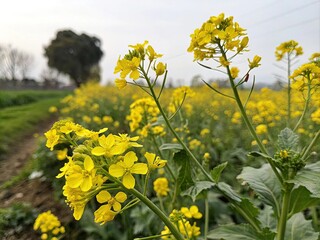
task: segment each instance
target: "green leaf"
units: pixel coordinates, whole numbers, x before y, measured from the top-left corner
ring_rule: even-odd
[[[303,169],[298,172],[294,179],[288,181],[288,182],[296,184],[298,186],[302,186],[309,190],[311,194],[310,196],[316,198],[320,198],[320,183],[319,185],[320,179],[320,162],[317,162],[317,163],[306,165]]]
[[[190,187],[181,193],[182,196],[190,196],[192,199],[194,203],[195,201],[197,196],[204,190],[206,190],[211,188],[216,185],[215,184],[211,182],[207,181],[196,181],[194,185]]]
[[[268,159],[272,159],[269,155],[256,151],[251,151],[253,152],[249,152],[248,156],[249,154],[249,156],[258,157],[262,157]]]
[[[287,128],[286,128],[282,130],[278,136],[278,144],[281,149],[295,149],[298,145],[299,138],[297,134],[294,133],[291,129]]]
[[[228,199],[231,203],[233,208],[245,219],[255,225],[258,226],[261,224],[258,218],[259,213],[259,209],[256,207],[254,205],[249,199],[245,198],[243,198],[233,191],[233,189],[227,184],[223,182],[218,182],[217,186],[221,193],[222,192],[224,196],[228,198]]]
[[[274,214],[273,208],[271,206],[267,205],[266,204],[262,210],[260,210],[260,214],[259,214],[258,218],[261,223],[261,226],[265,228],[268,228],[275,231],[277,226],[277,219]]]
[[[292,214],[300,212],[304,210],[309,207],[313,206],[320,203],[320,199],[311,197],[311,192],[304,187],[300,186],[299,187],[294,189],[291,194],[290,203],[289,213]]]
[[[177,152],[181,150],[183,150],[183,149],[182,145],[177,143],[178,144],[166,143],[164,144],[163,144],[158,148],[161,150],[175,150],[173,151]]]
[[[179,165],[179,172],[177,180],[177,184],[179,185],[181,190],[183,191],[189,188],[194,185],[192,169],[191,164],[191,162],[185,150],[182,150],[174,154],[173,160]]]
[[[248,184],[250,188],[252,188],[255,192],[265,204],[272,206],[278,217],[280,210],[280,206],[279,204],[281,196],[281,185],[272,170],[268,164],[264,164],[261,168],[258,169],[250,167],[244,167],[242,173],[236,177],[241,180],[245,183]]]
[[[287,221],[287,223],[286,230],[284,239],[289,240],[317,240],[319,236],[319,235],[320,234],[315,232],[312,226],[312,221],[310,220],[305,220],[305,219],[302,213],[298,213],[294,215]]]
[[[257,232],[254,228],[247,224],[243,224],[239,225],[227,225],[221,226],[213,230],[208,233],[208,239],[223,239],[228,240],[232,239],[241,240],[274,240],[275,235],[276,234],[270,231],[271,230],[266,229],[261,233]]]
[[[222,172],[226,166],[227,166],[228,162],[224,162],[226,163],[223,163],[217,166],[210,171],[212,172],[210,172],[213,179],[216,183],[218,183]]]

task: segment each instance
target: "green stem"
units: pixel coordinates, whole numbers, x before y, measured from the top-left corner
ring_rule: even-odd
[[[320,130],[318,130],[318,131],[315,135],[311,142],[307,148],[304,152],[302,156],[302,160],[305,160],[309,154],[311,152],[312,148],[320,137]]]
[[[229,79],[233,92],[234,96],[242,116],[245,123],[248,129],[252,136],[256,141],[259,147],[261,152],[267,155],[269,155],[266,148],[265,148],[257,134],[254,128],[247,115],[243,105],[241,101],[240,97],[232,77],[231,72],[229,66],[226,66]],[[271,159],[267,159],[267,160],[271,167],[273,171],[281,183],[283,182],[282,178]],[[218,45],[225,60],[227,61],[227,57],[225,52],[220,44],[218,44]]]
[[[309,82],[308,86],[307,99],[306,98],[304,109],[302,114],[296,125],[293,130],[294,131],[296,131],[305,116],[308,109],[309,104],[311,99],[311,83],[309,75],[308,77],[308,82]]]
[[[193,161],[205,176],[209,181],[214,182],[212,178],[209,173],[208,174],[197,159],[185,144],[176,132],[172,126],[162,107],[159,102],[149,79],[149,78],[143,69],[142,70],[142,71],[149,87],[150,91],[152,96],[155,101],[158,108],[166,123],[166,124],[174,136],[177,140],[182,146],[183,148],[191,158]]]
[[[184,240],[183,237],[179,231],[176,227],[164,213],[150,200],[145,196],[135,189],[128,189],[125,187],[123,185],[118,179],[109,174],[109,172],[105,171],[104,172],[108,178],[116,183],[118,183],[123,189],[123,190],[132,194],[139,199],[151,210],[157,215],[168,228],[174,237],[178,240]]]
[[[277,240],[284,240],[286,227],[288,215],[288,212],[290,204],[291,191],[293,187],[293,184],[285,184],[284,188],[285,187],[282,200],[282,204],[280,218],[278,222],[277,231]]]
[[[319,226],[319,222],[318,217],[317,210],[316,206],[314,206],[309,209],[311,209],[313,224],[316,231],[318,230]]]
[[[183,240],[184,238],[175,226],[169,219],[154,203],[144,196],[138,191],[135,189],[127,189],[127,191],[131,193],[141,200],[144,204],[150,208],[163,222],[169,229],[173,236],[178,240]]]
[[[133,239],[136,240],[143,240],[156,239],[160,239],[158,238],[172,235],[171,233],[169,234],[155,235],[146,237],[138,238]]]
[[[208,196],[206,196],[205,203],[205,219],[204,234],[204,240],[208,240],[207,239],[209,224],[209,205]]]
[[[291,66],[290,54],[288,52],[287,61],[288,62],[287,69],[287,77],[288,83],[287,88],[288,86],[287,95],[288,106],[287,113],[287,127],[291,128],[290,127],[291,115],[291,84],[290,84]]]

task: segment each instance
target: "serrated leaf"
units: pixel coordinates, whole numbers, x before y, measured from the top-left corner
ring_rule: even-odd
[[[319,236],[319,235],[320,234],[315,232],[312,226],[312,221],[310,220],[305,220],[305,219],[302,213],[298,213],[294,215],[287,221],[287,223],[286,230],[284,239],[289,240],[317,240]]]
[[[278,215],[280,210],[280,206],[279,204],[281,196],[281,185],[268,164],[264,164],[261,168],[258,169],[250,167],[245,167],[237,178],[240,179],[250,186],[265,204],[272,206],[274,209],[276,214]]]
[[[162,144],[159,148],[161,150],[175,150],[173,151],[177,152],[181,150],[183,150],[183,148],[181,144],[175,143],[176,144],[170,143],[164,143],[166,144]]]
[[[212,177],[216,184],[217,183],[218,183],[222,172],[225,168],[227,166],[228,162],[227,162],[220,164],[212,169],[210,173]]]
[[[294,149],[298,146],[299,136],[296,134],[290,129],[288,128],[286,128],[282,130],[278,136],[278,144],[281,149]]]
[[[294,189],[291,194],[289,211],[291,215],[292,214],[300,212],[310,207],[320,203],[320,199],[311,197],[311,193],[305,187],[301,186],[298,186],[300,187]]]
[[[197,196],[204,190],[206,190],[211,188],[216,185],[212,182],[206,181],[196,181],[194,185],[190,187],[181,193],[182,196],[190,196],[192,199],[194,203],[195,201]]]
[[[194,185],[192,168],[190,159],[185,150],[182,150],[174,154],[173,160],[178,164],[179,168],[179,172],[177,180],[177,184],[179,185],[181,190],[183,191]]]
[[[242,240],[274,240],[275,235],[276,234],[266,229],[264,232],[260,233],[256,231],[253,227],[247,224],[242,224],[240,225],[227,225],[221,226],[211,231],[207,234],[208,239],[223,239],[227,240],[231,239]]]
[[[254,224],[259,225],[261,224],[258,218],[259,213],[259,209],[248,199],[247,198],[243,198],[233,191],[233,189],[227,184],[223,182],[218,182],[217,186],[221,193],[222,191],[224,196],[228,198],[228,199],[231,203],[233,208],[237,209],[241,209],[241,216],[246,219],[250,219],[250,221],[256,223]]]
[[[309,190],[311,194],[311,197],[318,198],[320,198],[320,183],[319,185],[320,179],[320,161],[316,163],[307,165],[301,170],[300,170],[294,178],[288,182],[296,184],[298,186],[302,186]]]

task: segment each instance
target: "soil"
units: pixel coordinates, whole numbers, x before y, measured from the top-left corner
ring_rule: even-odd
[[[19,182],[13,186],[0,191],[0,208],[8,207],[15,203],[25,203],[29,204],[39,212],[51,210],[56,215],[57,215],[61,222],[69,222],[72,215],[68,207],[64,204],[59,203],[57,200],[54,200],[52,185],[43,178],[35,178],[31,179],[27,178]],[[36,131],[23,137],[19,143],[12,147],[12,151],[7,155],[5,159],[0,161],[0,186],[4,182],[19,174],[34,152],[36,151],[38,142],[35,135],[41,135],[48,130],[57,119],[50,119],[40,123],[37,127]],[[31,226],[29,231],[20,233],[18,234],[13,230],[5,232],[3,239],[10,240],[27,240],[40,239],[38,235],[33,230]]]

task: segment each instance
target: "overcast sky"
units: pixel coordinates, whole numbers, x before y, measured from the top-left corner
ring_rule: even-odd
[[[169,78],[188,84],[193,76],[200,74],[203,79],[222,77],[218,72],[213,72],[203,68],[193,61],[193,54],[186,51],[190,42],[190,34],[211,16],[224,12],[226,16],[233,16],[242,28],[246,28],[250,39],[249,44],[250,52],[244,56],[240,56],[234,60],[233,64],[238,64],[243,71],[249,57],[256,55],[262,56],[262,67],[255,70],[256,81],[271,82],[275,80],[274,73],[286,75],[274,65],[276,63],[274,53],[276,46],[285,41],[296,40],[304,48],[304,54],[297,65],[304,63],[313,52],[320,52],[320,0],[196,0],[70,0],[56,0],[52,1],[40,0],[0,0],[1,5],[0,24],[0,45],[10,44],[14,47],[32,54],[35,59],[33,71],[30,73],[31,77],[38,78],[41,72],[46,66],[46,60],[43,56],[43,47],[49,44],[59,30],[71,29],[79,34],[84,33],[98,37],[102,42],[104,56],[101,62],[103,81],[112,80],[116,77],[113,72],[118,56],[126,54],[129,44],[141,43],[147,39],[158,53],[164,54],[163,61],[168,64]]]

